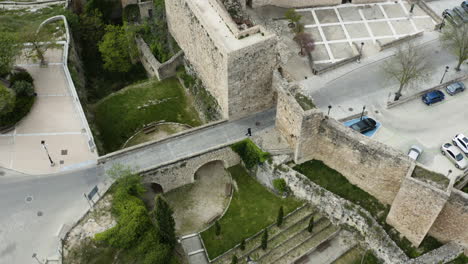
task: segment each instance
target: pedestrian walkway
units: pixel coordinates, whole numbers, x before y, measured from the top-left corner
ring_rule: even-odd
[[[221,146],[231,144],[246,138],[247,128],[251,127],[253,136],[260,132],[274,127],[276,110],[272,109],[253,115],[242,119],[226,122],[222,122],[216,125],[200,129],[194,132],[187,134],[140,147],[109,154],[100,158],[100,163],[104,162],[105,171],[109,169],[114,165],[119,163],[133,167],[140,171],[153,167],[196,155]]]
[[[204,249],[200,237],[197,233],[195,234],[189,235],[182,238],[181,239],[181,243],[184,250],[188,256],[188,258],[189,264],[208,264],[209,262],[207,259],[205,250]]]

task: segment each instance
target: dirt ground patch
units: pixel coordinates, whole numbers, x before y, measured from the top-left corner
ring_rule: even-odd
[[[185,235],[200,231],[209,224],[208,221],[213,217],[221,214],[228,205],[229,199],[225,194],[226,184],[231,183],[231,178],[228,172],[225,170],[221,161],[217,161],[206,164],[198,170],[195,176],[195,183],[184,186],[170,191],[164,195],[174,211],[173,217],[175,218],[177,235]]]
[[[136,134],[128,141],[124,144],[123,148],[124,148],[140,144],[145,142],[163,139],[173,134],[189,129],[189,126],[182,124],[171,123],[169,124],[161,124],[157,125],[154,131],[147,133],[140,131]]]

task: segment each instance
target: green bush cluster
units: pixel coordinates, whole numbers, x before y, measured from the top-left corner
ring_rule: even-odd
[[[33,83],[33,79],[29,73],[25,71],[19,71],[12,74],[9,80],[11,84],[11,88],[15,93],[16,96],[12,110],[4,113],[0,113],[0,129],[4,129],[13,126],[28,114],[34,103],[35,99],[35,95]]]
[[[246,139],[231,145],[232,150],[234,150],[241,158],[245,165],[247,169],[251,169],[252,168],[256,165],[265,162],[270,156],[269,152],[264,152],[249,139]]]
[[[122,15],[123,21],[133,23],[137,23],[140,19],[140,12],[139,8],[137,4],[129,4],[131,5],[127,5],[123,10]]]
[[[448,264],[464,264],[468,263],[468,257],[466,255],[462,254],[460,255],[455,259],[447,263]]]
[[[173,253],[174,243],[161,243],[162,232],[159,229],[159,222],[154,223],[144,203],[139,197],[146,191],[141,183],[141,177],[127,169],[121,170],[117,169],[121,177],[117,179],[115,184],[112,188],[113,196],[111,211],[117,217],[117,225],[101,233],[95,234],[95,241],[105,243],[114,248],[123,250],[135,260],[139,260],[139,263],[147,264],[164,263],[174,263]],[[158,215],[157,211],[152,215]],[[169,214],[167,217],[172,218]]]
[[[277,179],[273,180],[273,185],[276,191],[277,190],[281,194],[287,191],[287,187],[286,183],[284,179],[278,178],[280,179]]]

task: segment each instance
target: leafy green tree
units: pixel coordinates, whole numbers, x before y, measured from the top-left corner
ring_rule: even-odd
[[[291,22],[289,23],[293,23],[295,24],[299,22],[301,20],[302,16],[298,14],[294,8],[290,8],[292,9],[288,9],[285,13],[285,18]]]
[[[310,233],[312,233],[314,225],[314,217],[311,217],[309,221],[308,228],[307,226],[307,231]]]
[[[34,89],[33,85],[29,82],[22,80],[18,81],[17,81],[12,85],[12,89],[16,94],[18,96],[33,96],[34,94]]]
[[[106,33],[104,35],[102,41],[98,44],[104,63],[104,69],[113,72],[122,72],[122,73],[130,71],[132,67],[131,57],[129,51],[133,47],[134,43],[129,39],[124,27],[112,25],[108,25],[105,29]]]
[[[453,54],[457,56],[458,60],[458,63],[456,67],[456,71],[460,71],[461,64],[468,59],[468,23],[465,23],[459,26],[455,26],[451,24],[446,27],[443,32],[441,38],[443,45],[449,49]]]
[[[276,225],[279,227],[283,224],[283,219],[284,215],[283,206],[280,206],[277,217]]]
[[[238,259],[236,255],[233,255],[232,258],[231,264],[237,264],[238,263]]]
[[[216,220],[215,225],[215,232],[216,236],[219,236],[221,233],[221,227],[218,220],[217,222]]]
[[[261,243],[261,247],[263,250],[267,250],[266,249],[268,245],[268,232],[266,228],[265,228],[262,236]]]
[[[169,205],[161,195],[157,195],[155,198],[155,209],[153,213],[154,219],[158,228],[159,236],[159,241],[172,247],[176,246],[175,222],[172,216],[173,212]]]
[[[241,250],[245,250],[245,239],[242,239],[241,243],[240,243],[239,247]]]
[[[14,91],[4,86],[0,83],[0,116],[5,115],[11,112],[13,109],[15,105],[15,95]]]
[[[10,33],[4,32],[0,32],[0,76],[4,76],[11,72],[16,58],[19,54],[21,49],[16,35]]]

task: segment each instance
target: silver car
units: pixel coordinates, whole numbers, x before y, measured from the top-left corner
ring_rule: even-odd
[[[445,155],[450,161],[454,163],[456,168],[464,170],[468,165],[467,161],[464,157],[462,153],[458,148],[453,145],[449,143],[446,143],[441,146],[441,151],[442,155]]]
[[[408,155],[412,160],[416,161],[420,155],[421,155],[423,151],[422,148],[416,145],[412,145],[414,146],[411,146],[410,151],[409,149]]]

